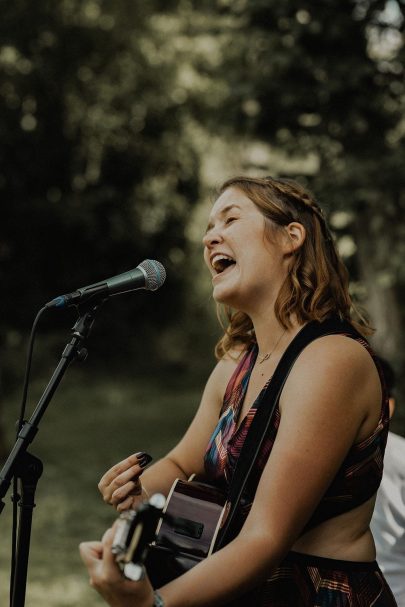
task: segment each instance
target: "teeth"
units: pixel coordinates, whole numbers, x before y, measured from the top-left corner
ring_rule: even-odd
[[[214,269],[219,272],[220,271],[224,269],[223,264],[220,262],[225,261],[229,261],[234,263],[234,259],[233,259],[229,256],[222,254],[217,254],[215,255],[214,255],[211,261],[211,264]]]

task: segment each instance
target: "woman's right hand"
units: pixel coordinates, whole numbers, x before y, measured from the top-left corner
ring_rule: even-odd
[[[152,460],[151,456],[144,452],[138,452],[121,461],[106,472],[99,481],[98,488],[105,502],[115,507],[118,513],[136,507],[148,497],[146,492],[143,488],[140,480],[140,476],[147,465]]]

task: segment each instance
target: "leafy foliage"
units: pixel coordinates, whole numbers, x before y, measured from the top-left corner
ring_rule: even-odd
[[[1,325],[3,334],[11,329],[26,330],[35,309],[56,294],[128,269],[145,257],[157,257],[167,266],[169,279],[157,297],[146,295],[117,302],[118,318],[110,318],[99,339],[127,348],[129,326],[151,351],[180,345],[168,327],[180,318],[201,333],[200,310],[194,314],[198,298],[189,232],[195,206],[206,194],[207,171],[210,185],[231,166],[236,170],[296,175],[316,192],[329,215],[352,275],[355,291],[366,302],[383,338],[376,342],[379,349],[401,367],[404,362],[402,337],[404,321],[399,302],[404,290],[404,115],[404,4],[402,0],[250,0],[180,0],[141,2],[137,0],[64,0],[59,3],[19,1],[2,5],[0,61],[0,126],[2,134],[0,184],[4,210],[0,230],[0,278],[7,297],[2,299]],[[248,159],[245,151],[260,144],[267,153]],[[390,310],[385,312],[383,302],[390,300]]]
[[[128,269],[146,257],[156,257],[168,265],[168,283],[158,299],[144,296],[121,304],[119,322],[110,324],[110,336],[117,344],[126,333],[125,325],[140,316],[157,330],[162,321],[161,305],[167,309],[166,319],[181,309],[184,280],[179,269],[186,244],[184,231],[188,209],[198,196],[197,155],[185,132],[185,115],[180,110],[179,98],[172,94],[177,68],[173,57],[164,56],[161,49],[163,41],[153,29],[153,20],[160,3],[120,2],[39,2],[34,7],[26,1],[4,6],[1,28],[5,43],[0,52],[2,106],[1,189],[6,206],[1,225],[0,275],[3,287],[11,296],[2,300],[2,326],[28,327],[34,310],[56,294]]]

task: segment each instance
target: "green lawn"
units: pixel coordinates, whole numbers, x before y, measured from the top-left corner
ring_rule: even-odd
[[[156,377],[147,380],[114,378],[106,371],[105,376],[94,376],[83,368],[72,367],[66,375],[41,423],[40,430],[30,450],[44,462],[44,473],[39,482],[34,513],[26,602],[26,607],[61,607],[71,606],[96,607],[104,604],[89,586],[87,575],[80,561],[77,546],[81,540],[98,539],[115,518],[114,511],[102,502],[97,489],[97,482],[104,471],[116,462],[133,452],[141,450],[149,452],[156,459],[175,443],[188,424],[198,404],[202,385],[201,380],[190,386],[178,377],[168,382]],[[6,497],[6,505],[0,518],[0,606],[8,604],[9,565],[11,517],[10,492]],[[15,393],[6,404],[6,421],[11,442],[14,422],[16,420],[20,395]],[[38,383],[33,386],[31,401],[36,402],[44,387]]]

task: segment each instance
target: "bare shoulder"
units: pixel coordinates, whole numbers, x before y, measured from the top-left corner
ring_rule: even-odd
[[[222,398],[231,377],[245,352],[245,349],[235,349],[228,352],[223,358],[218,361],[211,374],[207,383],[207,387],[216,391]]]
[[[375,365],[369,353],[364,346],[352,338],[342,335],[329,335],[317,339],[307,346],[298,358],[287,381],[280,406],[284,406],[286,402],[295,402],[305,400],[309,408],[321,408],[326,415],[329,408],[331,413],[339,411],[347,413],[348,418],[360,425],[369,418],[371,429],[378,420],[381,402],[381,386],[379,376]]]
[[[339,377],[340,381],[344,375],[349,382],[354,379],[361,381],[369,376],[378,375],[376,368],[371,356],[364,346],[354,339],[343,335],[328,335],[317,339],[310,343],[302,352],[292,370],[296,376],[307,375],[310,371],[313,376],[322,381],[323,377],[329,381],[334,377]]]

